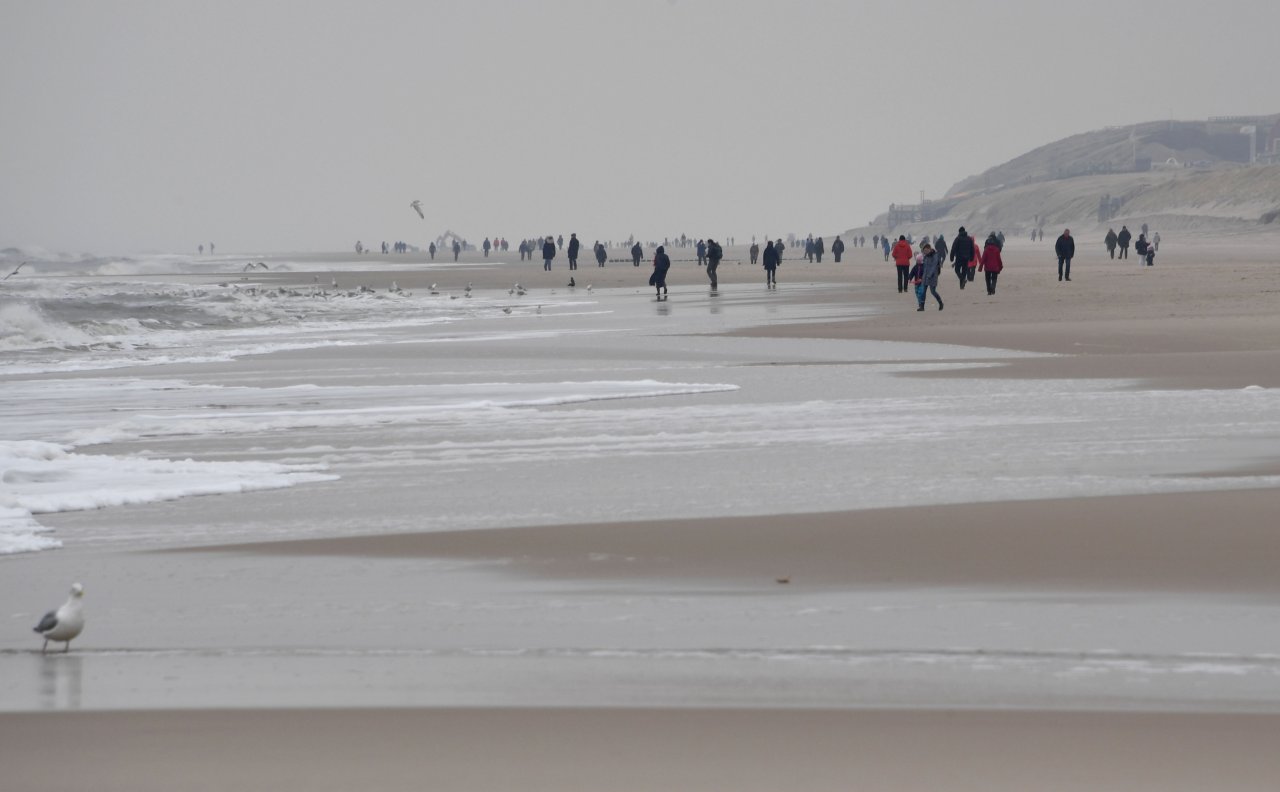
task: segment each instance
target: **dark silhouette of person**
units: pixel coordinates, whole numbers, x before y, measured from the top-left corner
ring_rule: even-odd
[[[723,256],[723,249],[714,239],[708,239],[706,245],[706,270],[710,283],[711,290],[716,291],[718,287],[717,270],[719,264]]]
[[[1124,259],[1128,259],[1128,250],[1132,235],[1125,225],[1122,225],[1122,229],[1117,236],[1117,240],[1119,247],[1119,258]]]
[[[437,250],[436,246],[433,241],[429,246],[428,250],[431,260],[433,260]]]
[[[838,235],[833,241],[831,249],[835,263],[840,263],[842,255],[845,249],[845,245]]]
[[[825,245],[821,237],[819,237],[814,240],[813,247],[813,252],[817,263],[821,263],[823,255],[825,251]]]
[[[639,267],[643,254],[643,250],[640,243],[636,242],[632,247],[630,251],[633,259],[633,266]]]
[[[1104,240],[1104,244],[1108,250],[1111,259],[1115,259],[1116,250],[1118,243],[1118,238],[1113,229],[1109,228]]]
[[[548,236],[543,245],[542,253],[544,261],[544,271],[551,271],[551,262],[556,257],[557,247],[552,237]]]
[[[577,260],[579,253],[580,243],[576,236],[576,233],[572,233],[568,244],[567,255],[570,270],[577,270]]]
[[[953,240],[948,258],[953,264],[953,268],[959,280],[959,285],[962,290],[968,281],[973,279],[974,275],[971,264],[976,258],[978,254],[975,243],[964,227],[960,227],[956,236]]]
[[[776,270],[781,258],[781,240],[778,240],[778,245],[771,244],[766,240],[762,264],[766,274],[766,280],[767,288],[773,289],[776,288]]]
[[[482,245],[485,257],[488,257],[492,246],[491,245],[489,238],[485,238]]]
[[[667,255],[663,246],[659,246],[656,251],[654,262],[654,269],[650,279],[650,285],[655,286],[658,300],[662,300],[667,291],[666,277],[671,265],[671,261]]]
[[[595,257],[599,267],[604,267],[607,259],[607,250],[604,244],[603,244],[596,240],[594,247]]]
[[[1070,265],[1075,252],[1074,240],[1071,236],[1069,229],[1064,229],[1063,234],[1056,240],[1055,249],[1058,259],[1058,281],[1070,281]]]
[[[1002,247],[993,233],[986,240],[979,264],[977,269],[985,271],[984,277],[988,295],[994,295],[999,274],[1003,270]]]
[[[455,262],[457,261],[462,248],[460,243],[456,238],[452,244],[452,250]]]

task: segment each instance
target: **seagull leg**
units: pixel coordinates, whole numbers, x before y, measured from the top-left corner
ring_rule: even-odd
[[[48,639],[46,638],[42,647],[42,654],[47,654]]]
[[[65,645],[64,650],[64,654],[69,652],[70,640],[68,640]]]

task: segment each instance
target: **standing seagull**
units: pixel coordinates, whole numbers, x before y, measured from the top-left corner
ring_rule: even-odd
[[[420,218],[425,219],[425,216],[422,210],[420,200],[415,200],[411,202],[410,206],[419,214]]]
[[[42,653],[46,652],[49,641],[63,641],[66,645],[63,651],[68,653],[70,642],[80,634],[84,627],[85,621],[82,611],[83,586],[77,582],[71,587],[69,599],[55,611],[48,612],[33,630],[42,635],[45,640]]]

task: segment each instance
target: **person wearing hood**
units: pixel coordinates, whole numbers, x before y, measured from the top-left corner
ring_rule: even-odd
[[[897,274],[897,285],[899,293],[908,292],[909,268],[913,256],[912,247],[905,237],[900,235],[898,242],[894,244],[891,252]]]
[[[957,234],[952,243],[949,257],[959,281],[960,289],[964,288],[967,282],[974,279],[973,269],[975,265],[975,260],[978,254],[975,243],[964,227],[960,227]]]
[[[821,237],[819,237],[814,240],[813,249],[814,256],[817,263],[821,263],[823,255],[825,251],[825,246]]]
[[[571,233],[570,241],[568,245],[567,256],[570,270],[576,270],[578,257],[580,248],[580,243],[576,236],[576,233]]]
[[[838,235],[833,241],[831,249],[835,263],[840,263],[842,255],[845,249],[845,245]]]
[[[1070,234],[1069,229],[1064,229],[1063,233],[1057,240],[1055,244],[1055,251],[1058,257],[1058,282],[1065,280],[1070,281],[1070,269],[1071,261],[1074,256],[1075,248],[1074,241]]]
[[[649,281],[650,285],[656,286],[657,294],[657,299],[662,300],[667,291],[666,276],[671,265],[671,261],[667,255],[663,246],[659,246],[656,250],[654,261],[654,269]]]
[[[940,263],[947,260],[948,250],[946,243],[945,238],[942,234],[938,234],[933,242],[934,248],[938,255]]]
[[[1109,228],[1104,240],[1104,244],[1108,250],[1111,259],[1115,259],[1117,244],[1118,246],[1118,238],[1114,230]]]
[[[557,247],[552,237],[548,236],[545,241],[542,248],[542,254],[544,261],[544,271],[551,271],[551,262],[556,257]]]
[[[998,242],[996,235],[992,233],[985,242],[985,246],[979,261],[978,270],[983,271],[988,295],[994,295],[999,273],[1003,270],[1002,253],[1002,247]]]
[[[776,270],[781,258],[782,244],[780,238],[777,245],[770,244],[767,240],[764,248],[762,265],[766,273],[766,284],[768,289],[776,289]]]
[[[931,291],[938,304],[938,311],[943,310],[944,304],[937,290],[937,285],[942,259],[929,242],[924,242],[921,247],[921,253],[915,266],[910,274],[915,284],[916,295],[918,304],[917,311],[924,311],[927,292]]]
[[[633,264],[635,267],[639,267],[643,254],[643,250],[640,242],[636,242],[630,250],[633,260]]]

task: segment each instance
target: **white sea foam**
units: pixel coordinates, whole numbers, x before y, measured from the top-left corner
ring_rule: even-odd
[[[42,534],[43,530],[33,515],[164,501],[187,497],[265,490],[336,479],[315,465],[286,465],[258,462],[210,462],[83,454],[68,451],[57,445],[38,441],[0,441],[0,553],[14,553],[56,547],[59,542]]]

